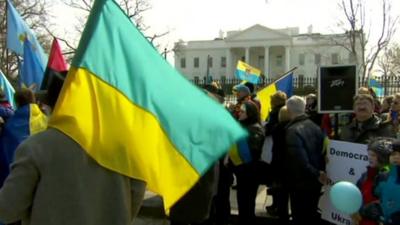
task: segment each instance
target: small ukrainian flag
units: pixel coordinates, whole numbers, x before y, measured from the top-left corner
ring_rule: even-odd
[[[237,78],[238,78],[241,80],[245,80],[249,82],[254,84],[258,84],[261,72],[260,70],[247,64],[244,62],[239,60],[237,66],[235,74]]]

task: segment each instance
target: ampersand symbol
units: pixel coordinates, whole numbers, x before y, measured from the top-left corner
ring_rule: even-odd
[[[353,176],[355,175],[354,168],[350,168],[349,174]]]

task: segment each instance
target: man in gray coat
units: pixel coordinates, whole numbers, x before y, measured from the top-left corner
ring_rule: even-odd
[[[132,224],[134,219],[138,212],[145,192],[145,183],[141,181],[132,179],[104,168],[91,159],[86,153],[76,142],[56,129],[50,129],[29,138],[17,148],[14,162],[11,167],[11,172],[0,191],[0,222],[11,223],[21,221],[23,225],[79,225],[99,225],[103,224],[124,225]]]

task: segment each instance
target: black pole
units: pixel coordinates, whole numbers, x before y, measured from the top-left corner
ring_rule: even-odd
[[[167,48],[164,48],[164,58],[166,61],[167,57]]]

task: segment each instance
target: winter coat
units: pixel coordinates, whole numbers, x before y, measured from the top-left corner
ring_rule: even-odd
[[[382,123],[381,119],[374,115],[371,118],[364,122],[360,125],[355,119],[348,125],[342,128],[340,135],[340,140],[350,142],[365,144],[370,140],[377,137],[396,137],[396,134],[390,124]]]
[[[361,178],[357,181],[357,186],[360,190],[362,194],[363,204],[360,209],[359,212],[362,217],[362,219],[359,224],[360,225],[378,225],[378,221],[376,217],[378,215],[370,215],[368,208],[369,208],[370,204],[374,204],[373,203],[378,201],[378,199],[374,194],[374,185],[378,174],[378,170],[377,168],[367,167],[367,171],[366,172],[362,174]]]
[[[22,220],[22,225],[71,225],[75,224],[94,225],[131,225],[139,209],[145,192],[145,183],[116,173],[101,166],[96,162],[73,140],[56,129],[50,129],[30,137],[19,146],[16,151],[15,161],[12,165],[10,174],[6,180],[3,187],[0,191],[0,222],[7,224]]]
[[[285,156],[286,156],[285,165],[286,170],[288,173],[286,177],[288,185],[296,189],[307,189],[320,187],[321,185],[318,179],[321,171],[325,171],[325,164],[323,150],[324,135],[319,127],[309,119],[305,114],[294,119],[287,125],[286,136],[286,144],[287,146]]]
[[[388,172],[380,175],[377,181],[377,184],[374,190],[375,195],[380,199],[381,207],[383,212],[384,220],[384,224],[400,224],[400,216],[399,218],[400,210],[400,166],[391,165]]]

